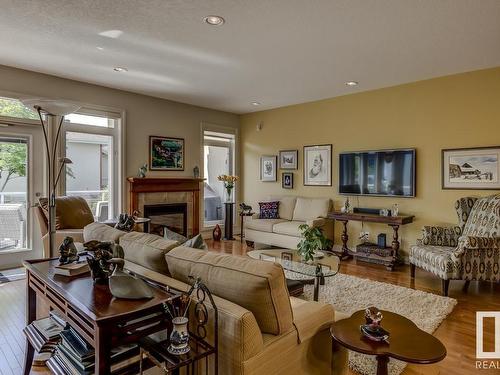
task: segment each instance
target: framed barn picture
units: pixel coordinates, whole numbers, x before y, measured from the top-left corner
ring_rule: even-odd
[[[149,143],[150,152],[149,163],[149,169],[153,171],[184,171],[184,139],[180,138],[167,137],[153,136],[149,136]]]
[[[500,145],[494,147],[472,148],[448,149],[442,150],[442,189],[468,189],[495,190],[500,189]]]

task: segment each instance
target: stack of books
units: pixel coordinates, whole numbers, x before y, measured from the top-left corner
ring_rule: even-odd
[[[68,276],[74,276],[89,272],[90,270],[88,263],[85,261],[81,261],[79,262],[78,262],[66,264],[55,266],[55,268],[54,273],[59,275]]]
[[[69,327],[60,333],[61,339],[60,343],[57,345],[53,359],[59,368],[63,369],[64,373],[86,375],[93,375],[95,368],[95,352],[93,347],[89,344],[72,328]],[[111,352],[111,372],[117,372],[134,363],[138,363],[140,358],[139,349],[138,344],[129,344],[114,348]]]
[[[41,366],[45,365],[46,361],[51,357],[60,341],[60,334],[68,324],[55,312],[51,310],[49,317],[37,320],[24,328],[24,332],[32,344],[36,352],[33,363],[36,366]]]

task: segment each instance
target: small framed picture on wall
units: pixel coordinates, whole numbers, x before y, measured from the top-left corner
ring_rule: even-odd
[[[281,150],[283,151],[279,151],[279,157],[280,169],[289,170],[296,170],[298,167],[298,150]]]
[[[293,189],[293,173],[287,172],[283,173],[282,174],[282,188],[287,189]]]
[[[304,186],[332,186],[332,144],[327,144],[325,145],[318,145],[304,146],[304,166],[303,170],[304,176]]]
[[[277,158],[276,154],[271,156],[262,156],[260,160],[260,177],[261,181],[266,182],[277,182]]]
[[[500,145],[493,147],[449,149],[442,150],[442,189],[476,189],[493,190],[500,189]]]

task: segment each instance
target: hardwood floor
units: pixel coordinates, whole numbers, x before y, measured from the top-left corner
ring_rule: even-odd
[[[405,375],[428,374],[496,374],[500,373],[499,369],[479,370],[475,369],[475,317],[476,311],[500,311],[500,284],[482,283],[471,282],[468,292],[462,290],[464,282],[456,281],[450,284],[450,297],[458,299],[458,303],[454,310],[435,332],[435,336],[439,338],[447,348],[448,355],[441,363],[430,365],[409,365],[404,372]],[[21,373],[24,347],[24,337],[22,332],[25,322],[24,308],[25,300],[25,280],[0,284],[0,375],[17,375]],[[412,288],[434,293],[440,293],[441,283],[439,279],[424,271],[417,269],[416,278],[412,283],[408,266],[403,266],[392,272],[386,271],[384,267],[349,260],[341,264],[341,272],[346,274]],[[211,250],[237,255],[244,255],[247,250],[246,246],[238,241],[207,242]],[[485,333],[485,350],[493,350],[494,337]],[[32,374],[48,374],[47,370],[41,368],[33,369]],[[490,325],[489,333],[493,331],[492,325]]]

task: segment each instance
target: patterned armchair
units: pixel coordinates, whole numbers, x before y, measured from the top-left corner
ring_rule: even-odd
[[[471,280],[500,282],[500,194],[490,196],[478,199],[469,197],[459,199],[454,205],[459,219],[459,226],[448,227],[424,226],[423,231],[423,237],[418,243],[410,248],[411,277],[415,278],[415,268],[420,267],[436,275],[442,279],[442,294],[447,296],[450,280],[466,280],[466,288]]]

